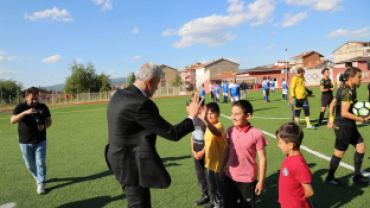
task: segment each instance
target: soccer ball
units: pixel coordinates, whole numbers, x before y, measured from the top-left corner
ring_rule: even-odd
[[[360,101],[355,103],[352,110],[354,115],[364,117],[364,118],[369,116],[370,114],[370,102],[364,101]]]

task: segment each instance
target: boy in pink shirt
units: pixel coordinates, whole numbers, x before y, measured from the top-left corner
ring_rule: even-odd
[[[241,207],[251,208],[255,208],[255,194],[260,195],[264,189],[264,183],[266,171],[266,166],[267,162],[265,152],[265,147],[268,143],[267,139],[263,136],[262,131],[250,125],[249,120],[253,113],[253,108],[250,102],[246,100],[241,100],[233,103],[231,118],[234,124],[234,126],[229,127],[225,137],[227,143],[223,155],[222,162],[220,166],[219,175],[220,180],[224,182],[224,208],[233,208],[237,207],[237,200],[239,199],[241,203]],[[258,154],[259,162],[259,181],[257,181],[258,165],[256,161],[256,154]],[[226,172],[223,171],[226,164]]]
[[[300,126],[293,122],[282,125],[276,132],[276,136],[278,140],[278,145],[284,154],[287,156],[281,167],[280,175],[279,180],[279,201],[282,208],[313,208],[312,203],[310,199],[314,193],[311,185],[312,179],[312,175],[308,166],[304,158],[300,152],[300,145],[303,138],[303,133]]]

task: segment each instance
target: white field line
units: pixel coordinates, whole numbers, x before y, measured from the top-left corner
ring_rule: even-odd
[[[0,208],[12,208],[16,206],[16,203],[14,202],[10,202],[12,203],[3,204],[5,205],[0,205]]]
[[[331,161],[331,157],[329,157],[323,154],[316,151],[312,150],[309,148],[303,145],[301,145],[300,148],[318,157],[328,161],[330,162]],[[354,167],[345,163],[341,162],[340,163],[339,165],[350,170],[354,171]],[[276,139],[276,137],[275,135],[268,132],[264,131],[260,129],[263,133],[271,137]],[[361,171],[364,176],[370,177],[370,173],[365,171]],[[220,115],[231,120],[231,117],[222,114]]]

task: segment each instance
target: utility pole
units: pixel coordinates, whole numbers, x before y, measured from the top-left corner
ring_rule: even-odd
[[[288,63],[287,60],[287,48],[286,51],[286,81],[288,85],[288,76],[287,63]]]

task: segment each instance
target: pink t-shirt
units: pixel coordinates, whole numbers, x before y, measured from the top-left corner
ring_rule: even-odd
[[[312,182],[312,175],[310,170],[306,163],[304,158],[301,154],[292,156],[287,156],[281,167],[279,181],[279,201],[282,208],[309,208],[309,204],[306,199],[305,194],[305,190],[301,184],[303,183],[307,184]]]
[[[263,149],[268,143],[261,130],[257,129],[253,126],[249,126],[239,129],[234,126],[230,126],[226,134],[226,141],[230,147],[230,151],[229,160],[226,167],[226,175],[236,182],[241,182],[248,183],[253,182],[257,179],[258,165],[255,159],[256,157],[256,152]]]

